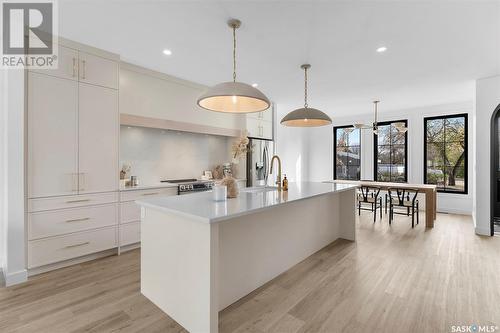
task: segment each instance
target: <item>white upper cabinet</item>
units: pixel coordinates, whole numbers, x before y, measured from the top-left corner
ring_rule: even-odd
[[[262,112],[250,113],[246,115],[246,127],[249,137],[263,139],[273,140],[273,121],[274,117],[273,112],[273,105],[270,108]]]
[[[79,89],[79,193],[90,193],[112,191],[118,190],[119,186],[119,172],[118,168],[119,154],[119,122],[118,99],[118,91],[111,89],[80,83]]]
[[[95,85],[116,89],[118,89],[119,81],[119,66],[117,62],[84,52],[79,52],[79,81]]]
[[[273,120],[273,106],[272,106],[266,110],[259,112],[249,113],[247,114],[247,118],[251,118],[259,120],[263,120],[265,121],[272,122]]]
[[[77,192],[78,154],[78,131],[77,127],[78,101],[78,82],[31,72],[28,76],[28,192],[29,198],[73,194]]]
[[[78,64],[79,58],[78,51],[70,48],[59,45],[58,48],[58,65],[57,69],[32,69],[31,71],[45,74],[67,79],[74,80],[78,80]]]

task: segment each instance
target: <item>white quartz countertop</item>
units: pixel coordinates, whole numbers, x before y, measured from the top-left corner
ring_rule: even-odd
[[[326,195],[331,193],[340,192],[356,188],[356,185],[312,182],[302,182],[298,183],[290,183],[288,192],[279,191],[275,188],[247,188],[241,189],[238,197],[219,202],[213,201],[213,195],[211,191],[179,196],[163,197],[157,197],[136,201],[141,206],[178,214],[198,220],[202,222],[211,223],[218,222],[235,217],[253,213],[276,206],[317,196]]]

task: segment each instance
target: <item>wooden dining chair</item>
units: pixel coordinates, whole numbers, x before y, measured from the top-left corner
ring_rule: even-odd
[[[411,211],[412,219],[412,229],[415,225],[415,214],[416,216],[416,222],[417,226],[419,222],[419,202],[417,199],[418,189],[399,188],[388,188],[389,208],[389,224],[391,224],[394,218],[394,214],[406,215],[409,216]],[[402,210],[397,211],[398,207]]]
[[[361,216],[361,210],[368,210],[373,212],[373,218],[374,222],[376,221],[377,209],[381,210],[380,211],[380,218],[382,218],[382,199],[380,196],[380,188],[378,187],[366,186],[362,185],[358,194],[357,198],[358,204],[358,211]]]

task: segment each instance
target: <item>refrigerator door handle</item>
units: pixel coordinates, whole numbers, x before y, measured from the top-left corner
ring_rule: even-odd
[[[268,180],[268,165],[269,155],[268,150],[267,143],[266,141],[263,152],[264,171],[264,178],[265,184],[263,185],[267,186]]]

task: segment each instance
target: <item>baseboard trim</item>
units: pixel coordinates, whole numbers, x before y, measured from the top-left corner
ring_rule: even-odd
[[[78,264],[113,255],[117,255],[117,247],[112,249],[106,250],[99,252],[63,261],[38,267],[31,268],[28,270],[28,274],[30,277],[36,275],[50,271]]]
[[[15,272],[10,273],[4,272],[5,287],[6,286],[7,287],[22,283],[27,281],[28,277],[27,269],[23,269],[23,270]]]
[[[437,211],[437,213],[443,213],[452,214],[465,215],[472,216],[472,212],[458,209],[456,209],[450,208],[452,209],[446,208],[438,208]]]
[[[491,230],[489,228],[475,227],[475,233],[479,235],[490,236],[491,236]]]
[[[139,241],[138,243],[128,244],[130,245],[121,246],[120,249],[121,253],[122,253],[136,249],[141,247],[141,243]]]

